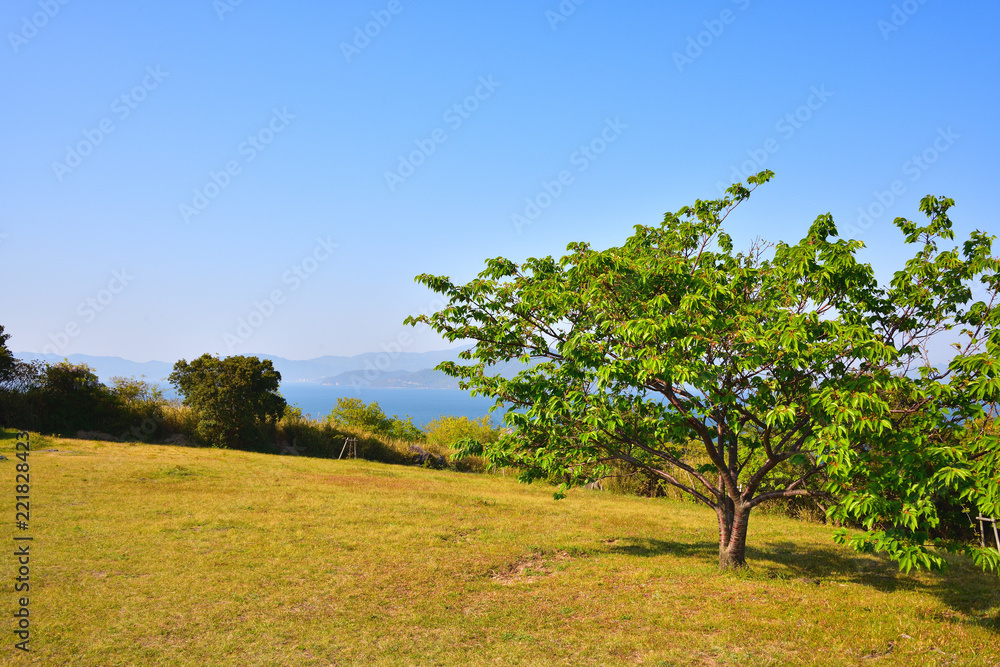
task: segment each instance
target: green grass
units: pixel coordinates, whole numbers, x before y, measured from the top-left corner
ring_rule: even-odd
[[[372,463],[264,455],[233,451],[34,438],[32,456],[32,654],[20,656],[6,627],[0,661],[6,664],[112,665],[583,664],[690,665],[999,664],[1000,660],[1000,582],[958,560],[947,574],[902,575],[885,560],[855,554],[831,543],[830,528],[769,515],[752,518],[748,574],[718,574],[714,515],[690,504],[577,490],[557,503],[546,486],[525,486],[504,478]],[[9,493],[0,541],[12,545],[14,461],[0,461],[0,487]],[[14,441],[9,433],[0,442],[0,452],[12,459]],[[12,558],[0,559],[0,577],[13,577]],[[6,583],[3,609],[13,609],[14,594]]]

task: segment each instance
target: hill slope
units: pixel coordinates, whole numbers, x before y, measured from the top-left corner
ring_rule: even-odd
[[[743,576],[717,574],[714,515],[692,505],[579,491],[556,503],[548,486],[522,486],[508,479],[369,463],[272,456],[230,451],[35,438],[31,456],[32,664],[114,665],[545,664],[740,664],[856,664],[905,665],[955,661],[962,664],[996,664],[1000,657],[998,580],[959,564],[946,575],[901,575],[886,561],[854,554],[831,543],[830,528],[760,515],[752,521],[749,556],[754,572]],[[0,538],[12,545],[13,509],[10,505]],[[0,442],[0,452],[11,459],[15,442],[8,432]],[[13,484],[15,461],[0,461],[0,473]]]

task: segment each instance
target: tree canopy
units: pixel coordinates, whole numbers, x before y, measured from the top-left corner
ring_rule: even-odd
[[[183,403],[198,412],[198,434],[208,442],[217,446],[234,448],[259,444],[265,435],[262,429],[265,423],[277,421],[282,415],[287,402],[278,392],[281,377],[270,361],[247,356],[232,356],[224,359],[205,354],[189,363],[185,359],[176,362],[168,380],[183,395]]]
[[[0,382],[7,380],[14,372],[16,359],[11,353],[7,347],[6,343],[11,335],[4,332],[4,327],[0,324]]]
[[[388,417],[376,401],[366,405],[360,398],[340,397],[327,417],[328,422],[333,425],[357,429],[375,434],[411,441],[419,441],[425,439],[425,434],[413,422],[411,417],[400,418],[395,415]]]
[[[766,502],[797,496],[823,496],[833,503],[829,517],[855,528],[834,535],[857,549],[884,551],[904,569],[944,567],[943,549],[968,553],[982,568],[1000,567],[998,552],[935,536],[940,519],[936,503],[944,499],[986,514],[1000,515],[1000,439],[988,426],[989,409],[1000,400],[999,260],[991,254],[993,237],[975,230],[960,247],[940,247],[953,239],[950,199],[928,196],[919,202],[926,224],[897,217],[894,223],[915,253],[884,285],[870,266],[856,259],[863,242],[839,238],[832,215],[819,215],[797,244],[758,242],[738,253],[722,223],[772,172],[766,171],[728,189],[725,197],[687,205],[651,227],[639,225],[622,246],[599,251],[584,243],[571,243],[564,258],[530,258],[519,264],[503,257],[487,260],[485,270],[467,284],[454,284],[448,277],[422,274],[416,280],[449,299],[438,313],[407,318],[408,324],[425,323],[451,341],[476,341],[460,362],[438,365],[474,393],[495,398],[513,432],[483,446],[483,454],[496,465],[521,467],[523,480],[560,479],[568,487],[593,481],[624,465],[646,471],[714,510],[718,518],[720,568],[743,567],[750,511]],[[516,358],[527,364],[516,376],[505,378],[490,368]]]
[[[35,391],[46,427],[57,433],[73,434],[78,430],[92,428],[96,425],[104,426],[114,418],[115,408],[113,395],[100,381],[94,370],[85,364],[73,364],[66,360],[55,364],[46,364],[43,368]]]

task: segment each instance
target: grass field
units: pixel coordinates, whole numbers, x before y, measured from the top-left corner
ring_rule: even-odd
[[[829,528],[760,514],[750,521],[750,573],[718,574],[714,515],[690,504],[579,491],[556,503],[549,487],[520,485],[509,479],[381,464],[253,454],[234,451],[33,438],[31,461],[31,648],[28,656],[13,648],[13,620],[6,610],[0,663],[51,665],[419,665],[514,664],[689,665],[1000,664],[1000,580],[957,561],[946,574],[903,575],[884,560],[855,554],[832,543]],[[5,512],[0,539],[12,553],[15,460],[0,461]],[[0,453],[12,459],[15,441],[8,431],[0,442]],[[3,580],[13,580],[15,559],[0,559]],[[3,610],[14,609],[15,594],[4,584]]]

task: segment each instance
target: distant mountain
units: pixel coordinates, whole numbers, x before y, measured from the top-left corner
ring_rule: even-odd
[[[459,389],[458,380],[434,369],[425,369],[417,371],[399,371],[372,373],[367,374],[363,371],[349,371],[332,377],[324,378],[321,384],[330,385],[353,386],[361,386],[375,388],[409,388],[432,389]]]
[[[322,379],[322,385],[358,386],[379,388],[459,389],[459,380],[431,367],[417,371],[377,371],[372,370],[350,371]],[[497,373],[506,378],[511,378],[526,367],[516,360],[490,367],[488,373]],[[453,360],[468,363],[457,359],[457,354]],[[531,365],[538,363],[537,359]]]
[[[85,364],[94,369],[101,382],[109,383],[111,378],[117,376],[138,378],[144,375],[148,381],[153,382],[165,383],[167,377],[172,370],[174,364],[160,361],[136,362],[117,357],[84,355],[80,354],[64,355],[23,352],[14,352],[12,355],[22,360],[41,360],[51,364],[57,363],[67,359],[74,364]]]
[[[381,388],[458,389],[458,381],[432,368],[444,361],[460,361],[458,355],[464,348],[420,353],[368,353],[349,357],[327,356],[309,360],[290,360],[270,355],[246,355],[271,360],[276,370],[281,373],[282,384],[303,382]],[[102,383],[109,384],[112,377],[145,377],[148,381],[159,384],[170,391],[166,379],[172,370],[173,363],[157,361],[135,362],[117,357],[84,355],[76,354],[66,357],[58,355],[15,352],[14,356],[24,360],[37,359],[50,363],[57,363],[66,358],[74,364],[86,364],[94,369]],[[505,377],[511,377],[525,367],[516,360],[491,368]]]
[[[350,357],[326,356],[314,359],[298,361],[267,355],[250,355],[265,359],[271,359],[276,369],[281,373],[283,382],[322,382],[327,378],[349,372],[366,371],[370,375],[397,372],[412,372],[430,369],[444,361],[458,361],[458,356],[462,349],[454,349],[419,353],[402,352],[393,354],[389,352],[375,353],[367,353]]]
[[[367,378],[377,378],[395,373],[412,373],[418,371],[427,371],[443,361],[457,361],[461,349],[455,349],[420,353],[402,352],[367,353],[350,357],[326,356],[308,360],[291,360],[271,355],[251,354],[246,355],[271,360],[275,368],[282,375],[282,383],[295,382],[322,382],[327,379],[351,372],[361,373]],[[84,363],[93,368],[101,381],[107,384],[113,376],[131,377],[145,376],[147,380],[164,384],[173,367],[173,362],[152,361],[136,362],[117,357],[74,354],[69,356],[24,352],[15,352],[14,356],[23,360],[36,359],[55,364],[65,358],[76,364]],[[427,380],[433,384],[440,382],[428,375]],[[381,386],[370,382],[368,386]]]

